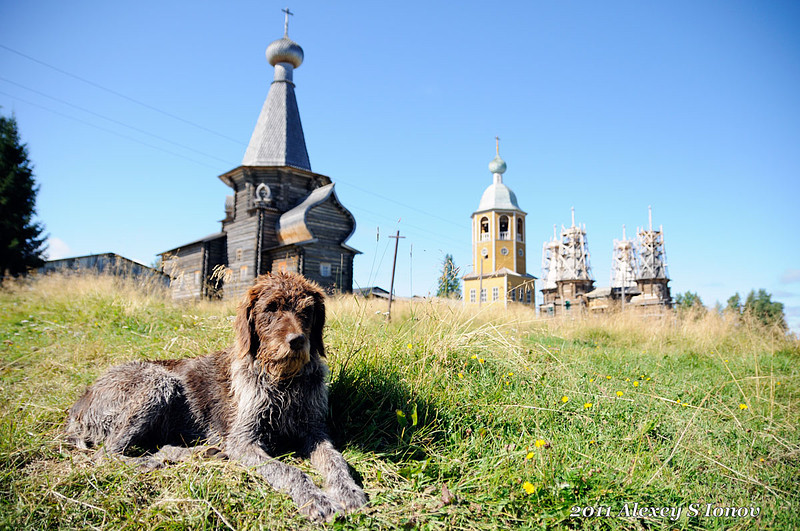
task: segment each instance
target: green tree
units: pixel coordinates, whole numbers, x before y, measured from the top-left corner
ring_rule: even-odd
[[[750,315],[763,324],[769,326],[777,325],[781,329],[786,330],[787,326],[785,321],[784,308],[783,304],[775,301],[771,301],[771,295],[765,289],[759,289],[758,292],[751,290],[747,297],[743,307],[743,312]]]
[[[440,297],[461,299],[461,290],[459,276],[459,268],[455,265],[451,254],[447,254],[442,263],[442,271],[438,283],[438,287],[436,295]]]
[[[0,115],[0,213],[0,283],[7,274],[15,277],[26,274],[29,269],[41,266],[44,262],[43,254],[46,248],[42,225],[32,219],[35,213],[35,202],[38,188],[35,184],[32,166],[28,158],[26,146],[20,142],[15,117],[7,118]]]
[[[675,298],[675,305],[680,309],[698,308],[702,308],[703,306],[702,300],[698,294],[688,291],[684,292],[686,293],[681,294],[677,294]]]
[[[732,312],[740,315],[742,309],[741,298],[738,292],[737,292],[727,300],[726,311]]]

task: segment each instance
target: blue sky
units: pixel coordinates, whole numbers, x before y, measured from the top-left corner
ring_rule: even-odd
[[[707,305],[762,287],[784,304],[793,329],[800,329],[800,208],[800,3],[728,1],[648,2],[348,2],[299,2],[291,6],[290,36],[305,49],[305,62],[295,73],[296,91],[313,171],[332,177],[340,199],[355,215],[359,228],[348,243],[365,253],[356,258],[356,283],[389,287],[392,249],[388,234],[401,230],[396,291],[401,295],[434,292],[441,259],[450,252],[464,272],[470,271],[470,217],[491,178],[486,165],[493,158],[495,134],[508,167],[503,181],[514,190],[527,216],[529,272],[540,274],[540,244],[552,234],[552,224],[569,224],[571,206],[587,229],[594,276],[600,286],[609,284],[612,240],[647,223],[647,205],[653,206],[654,224],[663,225],[673,293],[696,290]],[[53,257],[112,251],[149,264],[162,251],[217,231],[228,189],[216,176],[239,166],[273,75],[263,53],[269,42],[282,36],[284,3],[257,1],[213,2],[0,2],[0,105],[4,114],[15,113],[41,186],[37,212],[50,234]]]

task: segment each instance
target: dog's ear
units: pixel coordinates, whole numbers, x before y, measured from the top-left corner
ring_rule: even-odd
[[[320,357],[324,358],[325,356],[323,337],[323,333],[325,322],[325,312],[324,297],[322,293],[315,293],[313,297],[314,299],[314,317],[310,340],[312,351],[316,351]]]
[[[258,348],[259,339],[255,331],[252,314],[253,308],[260,294],[260,288],[256,286],[252,286],[248,291],[238,306],[234,324],[235,338],[235,348],[236,352],[239,357],[244,357],[249,354],[255,354]]]

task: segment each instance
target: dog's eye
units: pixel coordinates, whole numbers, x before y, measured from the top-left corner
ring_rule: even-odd
[[[279,307],[277,303],[275,302],[271,302],[266,306],[265,311],[271,313],[275,313],[279,311]]]

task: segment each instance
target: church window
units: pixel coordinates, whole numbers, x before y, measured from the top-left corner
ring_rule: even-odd
[[[245,265],[240,267],[240,280],[243,280],[247,278],[248,272],[248,266]]]
[[[511,299],[512,301],[516,301],[516,290],[512,289],[510,291]]]
[[[523,234],[524,236],[524,222],[523,218],[519,217],[518,219],[517,217],[517,231],[516,240],[520,242],[524,242]]]
[[[520,257],[524,256],[524,251],[521,247],[519,250],[518,248],[518,254]]]
[[[481,251],[481,255],[485,258],[488,257],[489,252],[487,248],[484,247]]]
[[[518,291],[518,299],[521,303],[523,300],[523,288],[519,288]]]
[[[501,254],[505,256],[509,254],[509,252],[508,248],[504,247],[500,250]]]
[[[531,297],[532,291],[529,289],[527,289],[526,292],[526,298],[527,304],[531,304]]]
[[[198,271],[194,271],[194,284],[195,286],[199,286],[200,285],[201,275],[199,269]]]
[[[490,239],[489,226],[489,219],[485,216],[480,219],[480,241],[487,241]]]
[[[475,303],[476,301],[476,291],[475,289],[471,289],[470,292],[470,303]]]
[[[507,215],[502,215],[499,219],[499,240],[510,240],[509,223],[509,219]]]
[[[500,297],[499,296],[499,287],[493,287],[492,290],[492,300],[494,301],[498,301]]]
[[[331,275],[331,264],[329,263],[320,263],[320,275],[323,277],[330,277]]]
[[[486,302],[487,300],[487,290],[486,288],[482,288],[480,291],[480,302]]]

